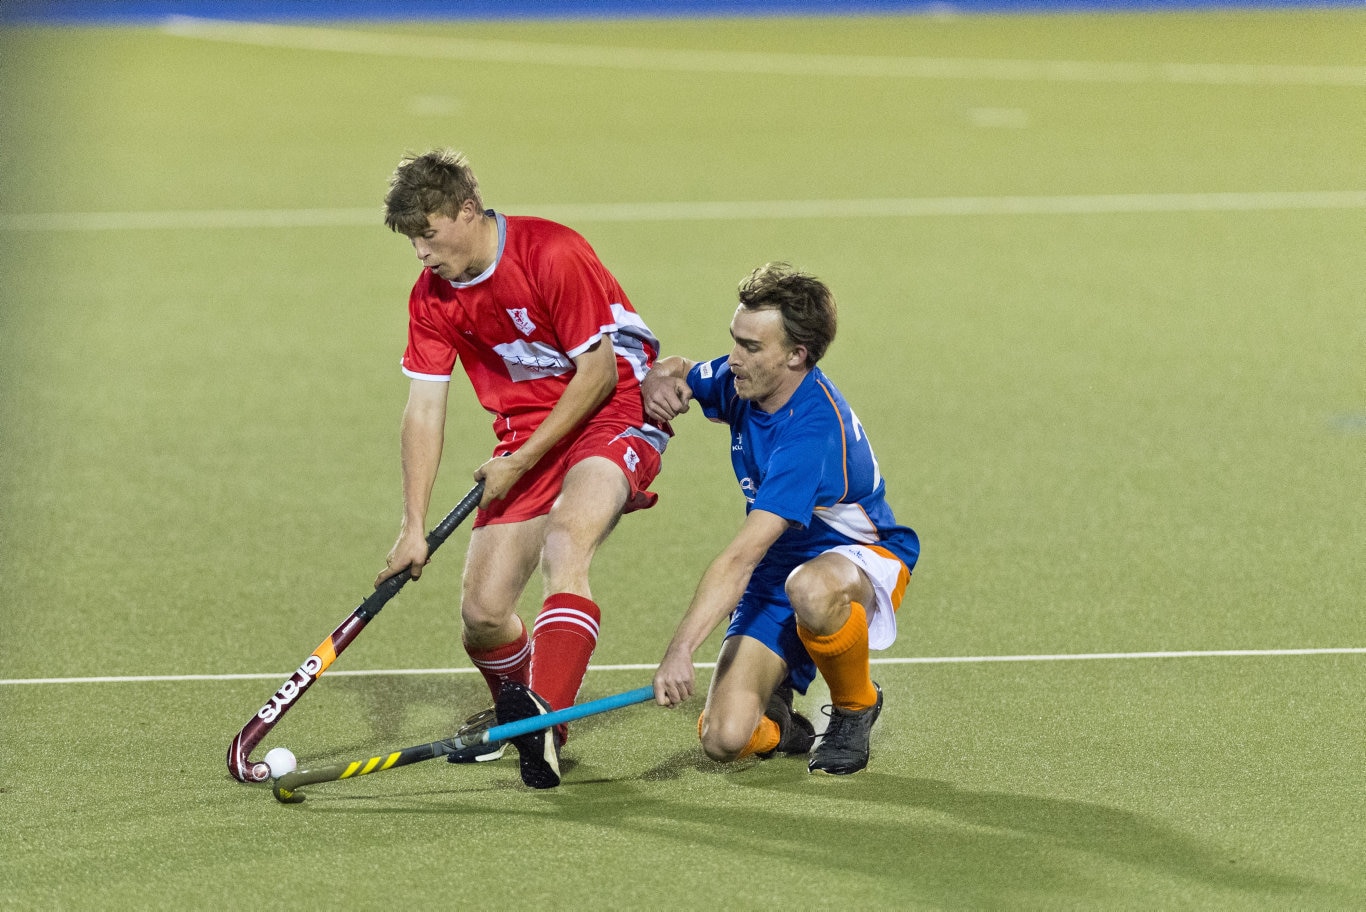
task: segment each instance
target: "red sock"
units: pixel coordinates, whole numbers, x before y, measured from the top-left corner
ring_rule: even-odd
[[[523,624],[519,637],[510,643],[487,650],[474,650],[466,643],[464,647],[472,662],[483,676],[495,701],[504,682],[511,680],[524,684],[529,683],[531,649],[526,630]]]
[[[582,684],[589,661],[597,643],[600,618],[599,607],[589,599],[567,593],[558,593],[547,598],[534,624],[530,668],[530,687],[550,704],[552,709],[563,709],[573,705]],[[567,732],[567,726],[555,726],[562,744]]]

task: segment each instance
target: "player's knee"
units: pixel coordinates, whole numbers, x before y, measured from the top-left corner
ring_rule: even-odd
[[[709,759],[719,762],[730,762],[738,758],[752,736],[752,725],[748,731],[741,731],[742,726],[736,726],[732,720],[714,719],[705,713],[698,718],[699,736],[703,750]]]
[[[466,595],[461,604],[461,615],[463,638],[468,642],[479,643],[497,635],[506,625],[508,615],[507,611]]]
[[[799,566],[790,573],[785,583],[785,591],[800,624],[810,630],[827,633],[840,628],[847,619],[853,602],[870,605],[877,595],[867,575],[849,560],[838,554],[826,553]]]
[[[847,602],[838,579],[818,562],[812,561],[799,566],[790,573],[785,583],[785,592],[800,623],[809,628],[822,627],[831,615],[838,612],[841,606],[847,606]]]

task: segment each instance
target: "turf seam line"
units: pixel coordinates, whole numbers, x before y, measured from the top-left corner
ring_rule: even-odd
[[[873,665],[920,664],[974,664],[1075,661],[1111,661],[1198,658],[1321,656],[1326,655],[1366,655],[1366,647],[1331,647],[1252,650],[1206,650],[1150,652],[1058,654],[995,656],[961,656],[874,658],[869,661]],[[209,681],[272,680],[288,676],[287,672],[266,673],[68,677],[0,679],[0,686],[117,683],[143,683]],[[347,670],[328,671],[327,676],[401,676],[471,674],[478,670],[472,667],[456,668]],[[591,665],[588,671],[654,671],[656,664]],[[714,663],[694,663],[694,668],[705,669],[716,667]]]
[[[1300,191],[1270,191],[1019,196],[986,196],[812,200],[688,201],[516,204],[499,208],[507,213],[534,212],[566,222],[667,222],[831,218],[890,218],[1252,212],[1351,209],[1366,208],[1366,190],[1308,190]],[[364,227],[373,229],[382,222],[378,210],[368,208],[329,208],[38,213],[0,213],[0,231],[203,230],[323,227]]]
[[[725,50],[627,47],[520,41],[463,36],[427,36],[172,16],[162,22],[161,31],[168,36],[254,46],[387,57],[476,61],[639,71],[734,73],[765,76],[976,80],[980,81],[1255,86],[1306,85],[1329,86],[1366,86],[1366,67],[1351,65],[1147,62],[873,56]]]

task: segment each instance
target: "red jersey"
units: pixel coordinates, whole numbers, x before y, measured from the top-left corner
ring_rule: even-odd
[[[469,283],[453,284],[425,268],[410,293],[408,345],[402,360],[403,373],[415,379],[449,381],[457,361],[461,363],[482,406],[494,416],[494,431],[501,440],[525,439],[554,407],[576,370],[573,359],[605,334],[617,354],[618,382],[613,393],[595,415],[639,429],[662,452],[668,434],[646,423],[639,382],[658,356],[659,345],[619,285],[584,238],[570,228],[541,218],[495,215],[500,236],[494,265]]]

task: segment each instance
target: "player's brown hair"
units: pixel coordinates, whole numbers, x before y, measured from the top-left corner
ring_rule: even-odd
[[[797,270],[788,264],[779,262],[767,264],[754,270],[739,285],[739,304],[749,310],[776,309],[781,313],[784,333],[792,344],[805,346],[807,351],[806,366],[811,368],[822,358],[837,332],[837,309],[833,296],[827,286],[815,277]]]
[[[392,175],[385,201],[385,223],[391,230],[412,237],[422,234],[429,227],[428,216],[436,214],[456,218],[465,202],[472,200],[482,209],[483,205],[477,179],[464,154],[450,149],[437,149],[421,155],[408,154],[402,159]]]

